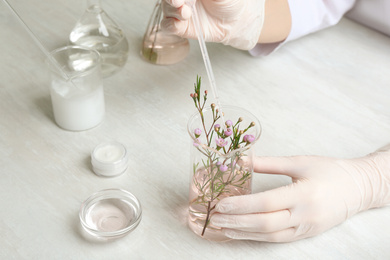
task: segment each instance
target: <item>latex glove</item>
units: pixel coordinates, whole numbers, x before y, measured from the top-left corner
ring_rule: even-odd
[[[357,213],[375,207],[379,207],[390,203],[390,157],[389,147],[362,158],[352,159],[339,159],[310,156],[257,158],[254,168],[256,172],[287,175],[292,177],[292,184],[275,189],[255,194],[226,198],[220,201],[216,206],[217,213],[212,216],[210,224],[224,228],[223,232],[229,237],[236,239],[246,239],[262,241],[279,242],[292,241],[316,235],[340,223]]]
[[[230,45],[236,48],[246,50],[252,49],[257,43],[264,23],[264,6],[265,0],[197,0],[195,5],[198,13],[199,18],[204,35],[205,41],[210,42],[219,42],[226,45]],[[163,3],[164,20],[160,23],[164,29],[185,38],[197,38],[197,34],[191,18],[192,10],[189,4],[185,4],[186,0],[165,0]]]

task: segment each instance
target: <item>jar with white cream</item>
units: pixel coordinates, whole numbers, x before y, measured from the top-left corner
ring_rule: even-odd
[[[114,141],[102,143],[95,147],[91,154],[91,162],[94,173],[100,176],[109,177],[113,177],[118,176],[122,174],[127,170],[129,161],[129,157],[128,152],[125,146],[121,143]]]

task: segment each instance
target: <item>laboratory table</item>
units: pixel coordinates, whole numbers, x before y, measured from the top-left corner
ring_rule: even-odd
[[[190,96],[197,74],[203,78],[204,88],[210,87],[197,40],[190,40],[190,54],[179,63],[167,66],[154,65],[145,61],[140,55],[142,39],[156,0],[128,1],[102,1],[104,10],[122,28],[129,42],[129,54],[127,63],[119,73],[104,79],[106,110],[104,121],[93,129],[77,132],[62,130],[54,121],[49,89],[48,72],[44,54],[4,3],[0,1],[0,209],[0,259],[390,259],[390,206],[360,213],[328,231],[315,237],[289,243],[273,243],[249,241],[210,242],[195,235],[187,226],[187,212],[190,171],[190,148],[192,144],[186,129],[186,123],[195,110]],[[261,123],[263,132],[256,146],[256,155],[263,156],[314,155],[351,158],[363,156],[390,142],[390,38],[378,32],[344,18],[337,25],[286,44],[267,57],[252,57],[248,52],[213,43],[207,44],[222,104],[229,104],[245,108],[257,116]],[[82,233],[78,214],[81,203],[94,192],[110,188],[124,189],[134,194],[142,204],[142,221],[135,230],[123,238],[108,242],[93,241]],[[86,8],[84,1],[34,0],[25,1],[8,0],[48,51],[66,45],[69,33]],[[91,152],[98,143],[112,140],[122,143],[129,149],[130,165],[125,174],[112,178],[98,177],[91,169]],[[255,174],[252,192],[261,192],[291,183],[291,179],[285,176]]]

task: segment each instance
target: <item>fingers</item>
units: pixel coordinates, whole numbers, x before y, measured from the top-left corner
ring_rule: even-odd
[[[303,231],[296,227],[300,225],[293,217],[289,210],[282,210],[277,212],[239,215],[224,215],[216,213],[212,216],[210,224],[222,228],[222,232],[228,237],[233,239],[252,240],[274,242],[284,242],[296,240],[302,237],[301,231]]]
[[[289,184],[291,185],[281,187],[271,190],[259,193],[247,195],[237,196],[228,197],[223,199],[216,204],[216,211],[221,213],[228,214],[240,214],[261,213],[278,211],[291,208],[298,203],[302,196],[301,191],[295,188],[295,183]]]
[[[191,10],[189,6],[185,5],[174,6],[168,3],[164,2],[162,3],[162,7],[165,19],[166,18],[174,18],[178,20],[188,20],[191,16]]]
[[[166,31],[174,34],[184,38],[195,38],[194,34],[188,33],[189,21],[178,21],[173,18],[165,18],[161,21],[161,25],[162,29]]]
[[[183,4],[184,6],[185,0],[165,0],[165,2],[172,6],[176,8],[181,7]]]
[[[217,213],[212,216],[211,220],[211,224],[222,228],[233,229],[242,231],[247,232],[254,232],[269,233],[278,231],[293,227],[295,223],[292,223],[291,214],[289,210],[282,210],[277,212],[267,213],[247,214],[243,215],[235,215],[219,214]]]
[[[254,171],[259,173],[278,174],[289,176],[295,179],[304,178],[311,172],[306,171],[315,164],[321,165],[326,164],[329,158],[316,156],[288,156],[284,157],[256,157],[254,161]]]
[[[222,232],[228,237],[233,239],[248,240],[264,241],[269,242],[288,242],[296,240],[300,238],[300,237],[297,233],[297,229],[293,227],[282,230],[270,233],[262,233],[248,232],[236,230],[226,229],[222,229]]]
[[[185,5],[183,1],[166,0],[168,2],[162,2],[162,6],[164,14],[164,17],[161,22],[161,26],[164,30],[177,35],[181,37],[189,38],[193,38],[193,35],[189,35],[188,30],[190,24],[191,10],[189,6]],[[183,2],[181,5],[176,3]]]
[[[308,156],[292,156],[290,157],[257,157],[254,161],[254,171],[260,173],[278,174],[285,175],[295,178],[301,177],[302,170],[307,166],[308,162]]]

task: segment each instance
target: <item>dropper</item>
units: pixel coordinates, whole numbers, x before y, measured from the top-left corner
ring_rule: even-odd
[[[217,90],[216,83],[210,60],[205,42],[203,35],[203,32],[200,23],[199,17],[196,8],[195,4],[196,0],[186,0],[186,5],[187,3],[190,7],[191,5],[192,13],[192,20],[196,31],[199,44],[206,70],[211,87],[212,92],[217,104],[217,108],[218,108],[223,125],[223,129],[226,129],[225,124],[224,116],[219,98],[219,96]]]
[[[7,0],[3,0],[3,1],[8,7],[11,11],[11,12],[19,21],[35,42],[36,44],[45,55],[47,58],[55,67],[60,73],[63,78],[67,81],[70,81],[77,89],[77,87],[72,80],[72,78],[64,71],[56,60],[50,54],[37,37],[23,20],[13,7],[10,4]]]

